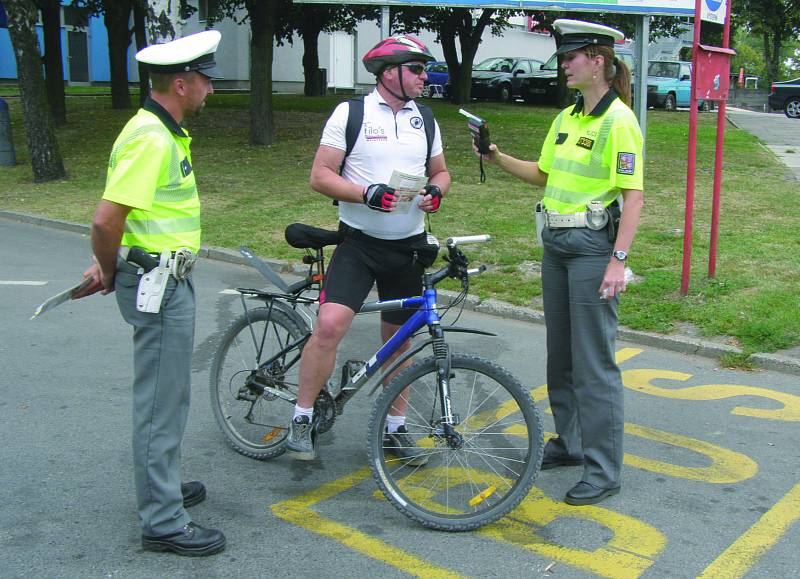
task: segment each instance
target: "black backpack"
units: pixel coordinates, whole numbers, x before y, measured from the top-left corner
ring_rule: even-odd
[[[351,152],[358,138],[363,121],[364,109],[364,96],[355,98],[349,100],[349,110],[345,133],[346,143],[346,147],[345,154],[338,172],[341,174],[344,167],[345,160]],[[426,172],[427,174],[436,127],[432,110],[426,105],[417,103],[417,107],[423,119],[427,143]]]

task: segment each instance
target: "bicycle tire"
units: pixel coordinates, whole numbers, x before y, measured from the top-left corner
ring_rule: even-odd
[[[271,459],[283,453],[293,404],[273,395],[262,395],[263,387],[259,393],[259,385],[268,384],[296,398],[298,386],[299,358],[303,345],[296,346],[274,361],[270,368],[259,368],[261,364],[307,333],[303,319],[291,310],[272,307],[255,308],[235,319],[224,333],[213,359],[210,375],[210,398],[215,419],[232,447],[241,454],[259,460]]]
[[[528,392],[511,373],[491,361],[470,354],[452,354],[450,383],[451,403],[453,414],[461,414],[457,429],[463,440],[461,448],[449,447],[435,419],[441,416],[434,357],[429,357],[416,362],[396,376],[384,390],[374,405],[368,432],[368,454],[373,476],[386,498],[403,514],[427,527],[448,531],[469,531],[498,520],[519,504],[529,492],[540,469],[544,445],[541,415]],[[409,466],[400,458],[390,458],[392,448],[384,442],[386,415],[401,396],[408,401],[409,408],[406,414],[407,431],[417,448],[430,449],[426,466]],[[402,394],[411,388],[408,398]],[[489,443],[489,447],[480,447],[480,443]]]

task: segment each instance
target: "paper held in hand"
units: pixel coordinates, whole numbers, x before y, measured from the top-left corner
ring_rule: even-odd
[[[56,307],[61,304],[72,299],[74,293],[88,286],[92,281],[92,277],[90,276],[83,279],[78,283],[55,295],[49,298],[38,307],[30,319],[35,319],[45,312]]]
[[[395,189],[398,200],[395,212],[406,213],[410,211],[411,207],[419,203],[416,199],[420,194],[420,190],[424,188],[428,181],[426,176],[417,176],[393,170],[388,185]]]

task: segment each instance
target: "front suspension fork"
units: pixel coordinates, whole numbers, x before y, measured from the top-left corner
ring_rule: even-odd
[[[442,329],[438,328],[434,331],[433,346],[438,392],[440,400],[441,416],[438,421],[442,428],[444,437],[450,445],[460,446],[461,437],[454,428],[461,422],[458,414],[453,413],[450,394],[451,358],[449,347],[444,340]]]

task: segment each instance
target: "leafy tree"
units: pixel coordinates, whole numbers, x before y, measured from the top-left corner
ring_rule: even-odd
[[[800,0],[733,0],[732,8],[733,22],[744,29],[749,34],[760,39],[764,58],[765,77],[768,83],[779,79],[782,71],[781,66],[782,60],[786,55],[784,51],[784,43],[794,41],[800,36]]]
[[[287,26],[285,22],[291,10],[291,0],[217,0],[209,5],[209,24],[227,17],[232,18],[237,24],[250,23],[250,143],[256,145],[271,145],[275,138],[272,98],[272,70],[273,48],[277,30],[282,30]],[[239,16],[244,8],[245,16]]]
[[[318,43],[320,34],[341,31],[352,33],[360,20],[378,18],[380,12],[374,7],[365,7],[349,4],[298,4],[290,3],[286,7],[288,11],[286,15],[277,19],[277,28],[275,34],[277,44],[281,46],[285,40],[291,44],[295,30],[303,41],[304,95],[315,96],[322,94],[326,87],[320,86]]]
[[[507,10],[482,9],[478,17],[473,20],[473,10],[466,8],[430,8],[405,7],[392,10],[393,30],[412,33],[425,29],[436,33],[436,39],[442,46],[444,57],[447,62],[451,88],[450,97],[453,103],[469,103],[471,96],[471,78],[474,59],[485,29],[489,27],[493,34],[498,36],[510,25],[508,18],[515,13]],[[460,62],[456,48],[456,37],[462,54]]]
[[[32,0],[4,0],[8,21],[8,28],[16,59],[20,91],[26,130],[28,151],[31,159],[35,182],[40,182],[63,178],[65,172],[54,130],[53,121],[47,107],[38,41],[35,26],[37,10]]]

